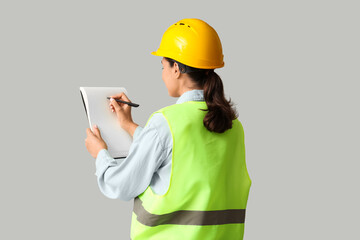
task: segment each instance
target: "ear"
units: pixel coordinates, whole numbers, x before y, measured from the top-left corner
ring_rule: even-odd
[[[180,74],[181,74],[179,67],[179,66],[175,61],[174,65],[173,69],[175,69],[173,71],[175,78],[180,78]]]

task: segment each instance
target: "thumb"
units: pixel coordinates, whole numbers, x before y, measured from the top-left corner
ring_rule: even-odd
[[[90,128],[87,128],[86,131],[86,133],[88,137],[92,135],[94,135]]]
[[[93,131],[94,135],[98,137],[99,138],[101,138],[100,130],[99,130],[97,125],[94,125],[93,127]]]

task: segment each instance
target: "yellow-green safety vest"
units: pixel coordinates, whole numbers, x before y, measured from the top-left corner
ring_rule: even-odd
[[[171,176],[169,188],[165,194],[161,195],[154,193],[150,186],[142,193],[134,199],[134,207],[132,215],[131,240],[182,240],[243,239],[245,213],[251,182],[246,166],[245,157],[244,132],[242,125],[238,119],[234,120],[232,128],[222,133],[209,132],[203,124],[203,120],[207,112],[199,109],[207,109],[206,101],[189,101],[180,104],[176,104],[160,109],[151,115],[146,125],[155,113],[162,113],[168,123],[172,136],[173,143]]]

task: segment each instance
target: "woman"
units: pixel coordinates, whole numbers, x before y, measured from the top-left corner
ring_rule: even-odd
[[[176,103],[153,113],[143,129],[134,123],[131,116],[131,107],[112,100],[109,105],[112,111],[117,114],[120,125],[134,137],[127,159],[114,160],[107,151],[106,143],[102,139],[99,131],[96,127],[93,134],[88,127],[86,145],[88,150],[96,160],[96,172],[99,187],[103,194],[110,198],[118,198],[124,200],[134,199],[134,209],[132,219],[131,236],[132,240],[143,239],[243,239],[245,212],[251,182],[246,167],[243,128],[231,103],[225,99],[222,80],[213,70],[224,66],[221,42],[215,30],[204,21],[197,19],[184,19],[169,27],[163,35],[159,49],[151,54],[163,57],[161,61],[163,68],[162,77],[170,96],[179,98]],[[111,97],[130,101],[124,93]]]

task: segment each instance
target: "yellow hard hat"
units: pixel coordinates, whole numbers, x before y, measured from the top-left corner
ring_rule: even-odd
[[[224,67],[222,48],[221,42],[217,33],[211,26],[202,20],[193,18],[191,19],[183,19],[170,26],[163,35],[160,45],[157,51],[151,53],[154,55],[170,58],[191,67],[205,69],[212,69]]]

